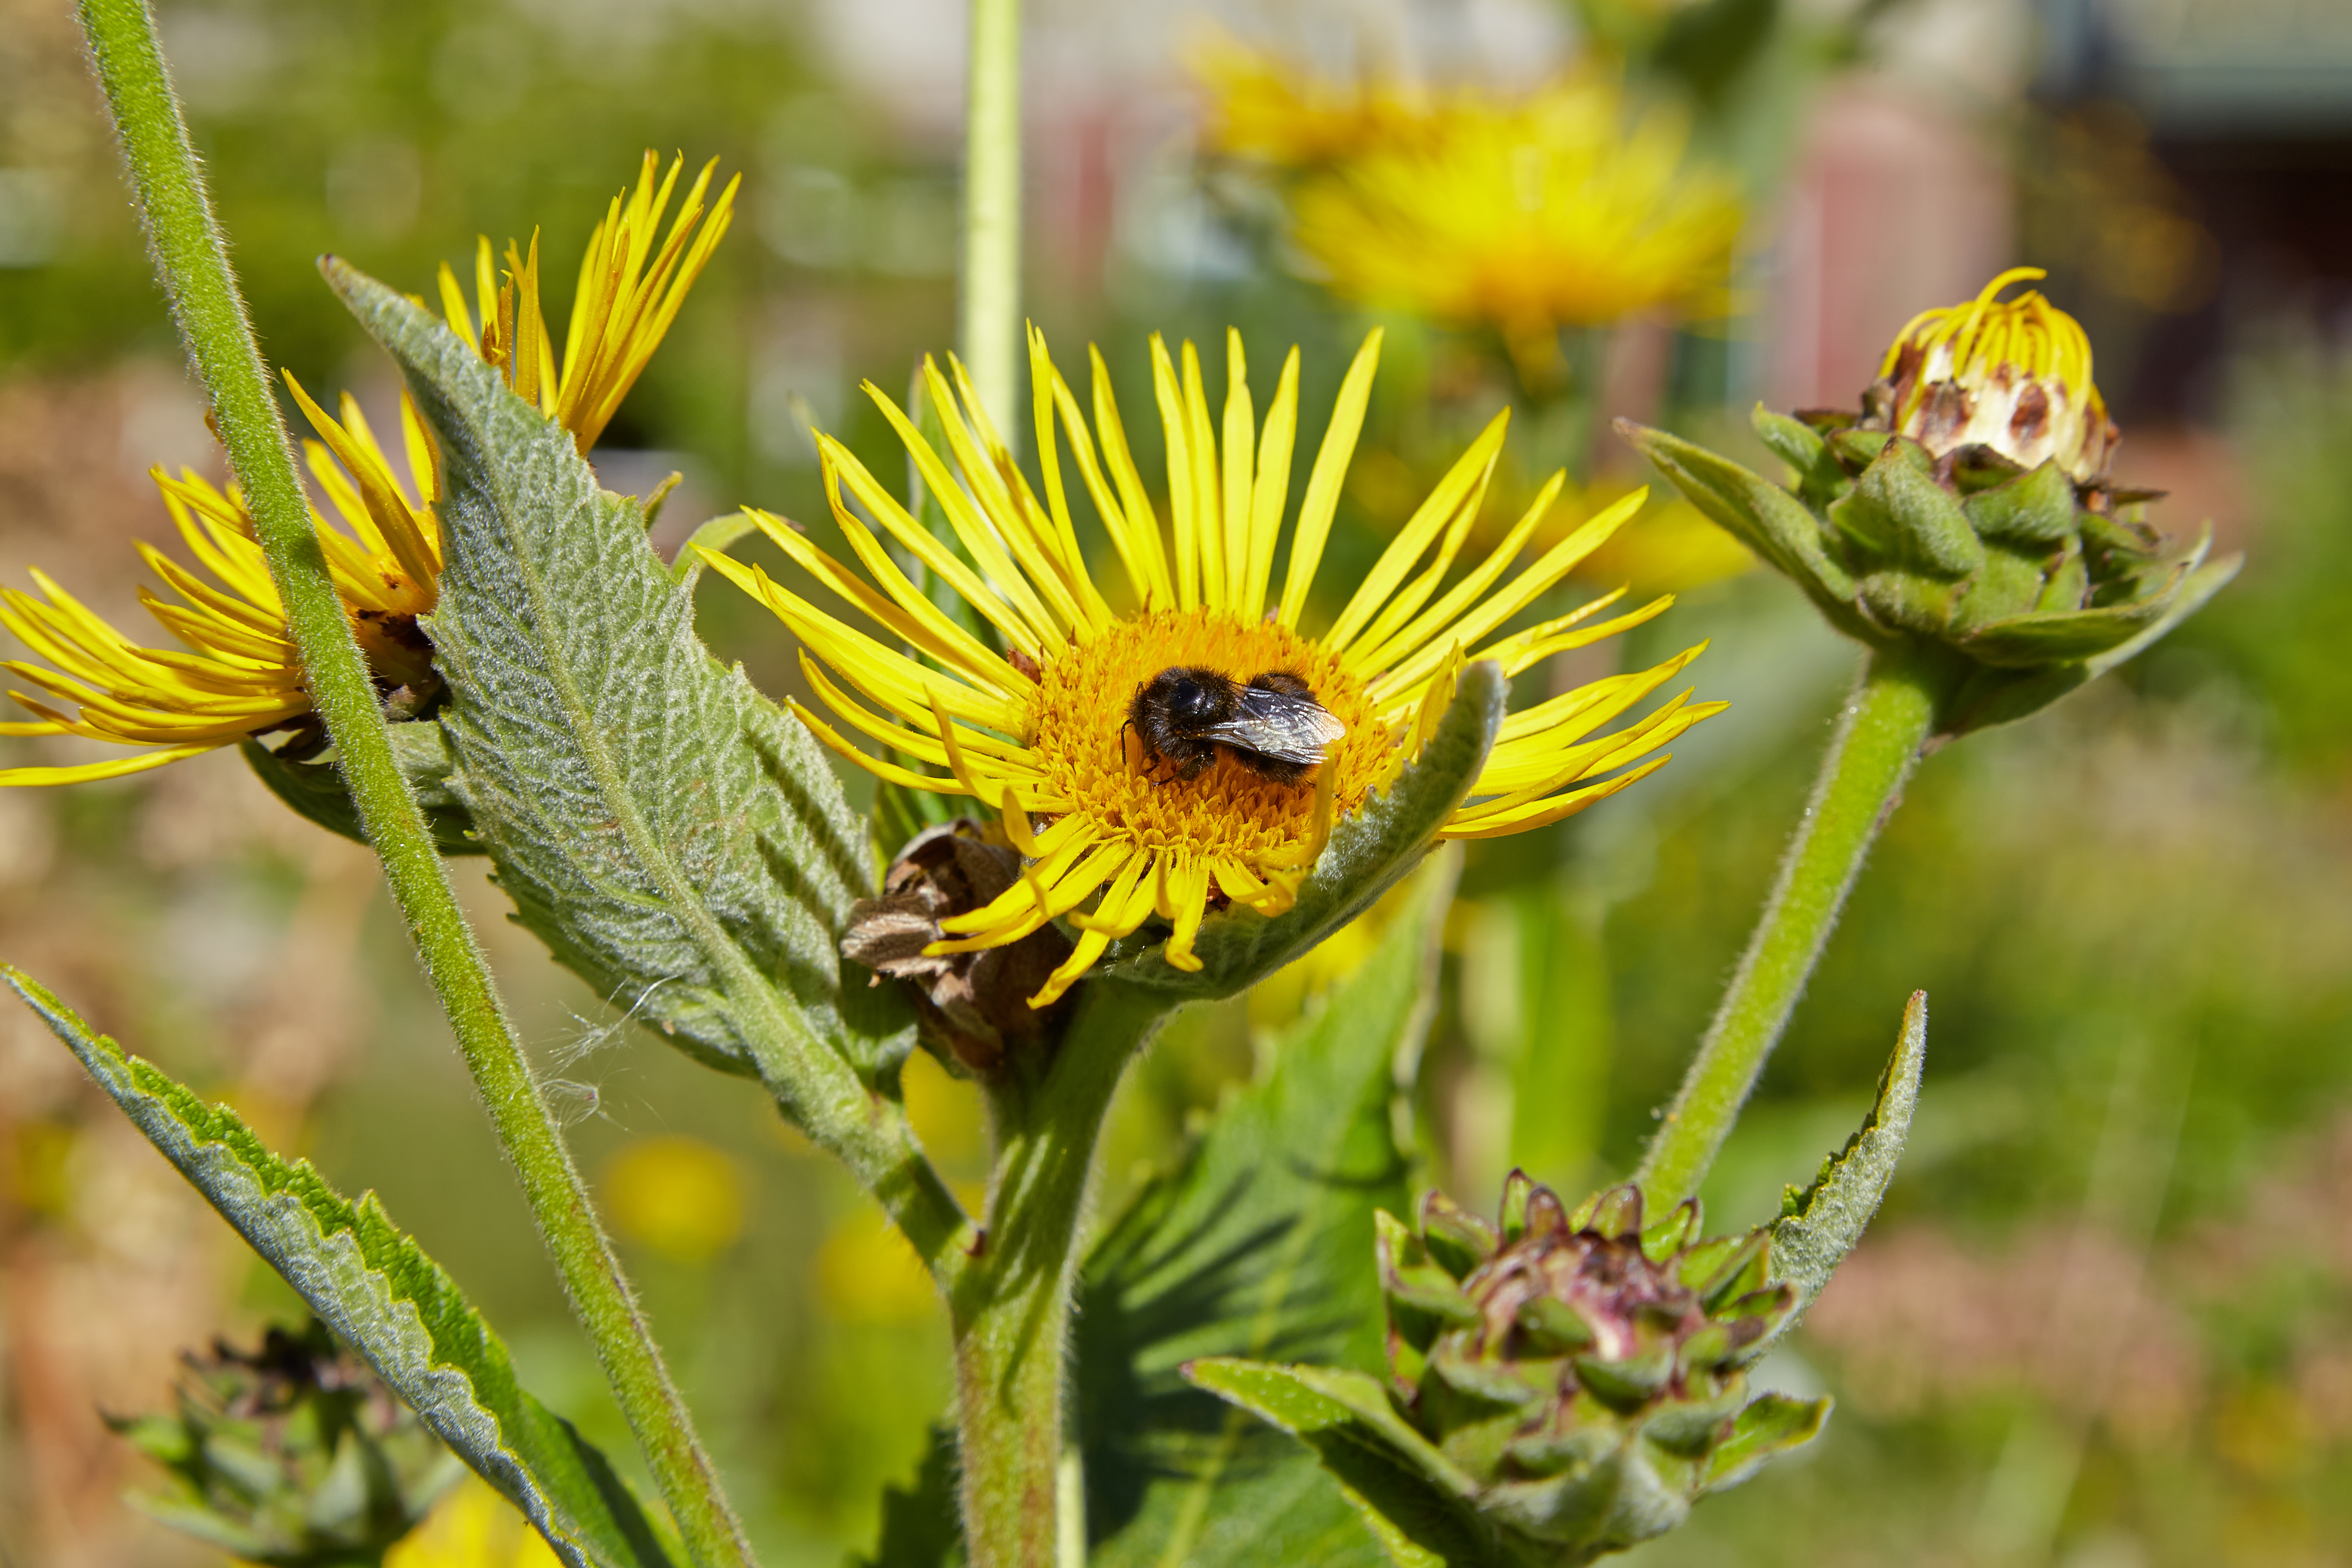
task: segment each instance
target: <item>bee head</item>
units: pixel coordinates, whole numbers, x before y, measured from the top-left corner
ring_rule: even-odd
[[[1181,724],[1203,725],[1216,721],[1222,715],[1225,705],[1219,693],[1187,671],[1171,671],[1165,692],[1169,712],[1172,720]]]

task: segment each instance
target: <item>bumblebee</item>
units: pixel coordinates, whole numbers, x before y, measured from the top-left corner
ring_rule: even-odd
[[[1192,781],[1213,762],[1221,745],[1245,767],[1277,784],[1296,784],[1325,759],[1329,745],[1346,733],[1345,727],[1318,702],[1304,679],[1286,671],[1265,671],[1245,682],[1202,667],[1171,667],[1138,687],[1130,704],[1127,724],[1141,740],[1146,773],[1165,763],[1173,780]]]

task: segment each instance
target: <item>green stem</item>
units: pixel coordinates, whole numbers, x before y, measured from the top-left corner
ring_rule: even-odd
[[[1062,1461],[1067,1328],[1081,1231],[1103,1121],[1124,1068],[1168,1009],[1164,997],[1097,979],[1091,984],[1064,1041],[1044,1074],[991,1087],[997,1142],[983,1248],[949,1291],[957,1359],[959,1433],[965,1530],[971,1568],[1054,1568],[1061,1541],[1057,1479]]]
[[[1020,0],[971,0],[959,353],[984,409],[1009,444],[1019,446],[1014,393],[1020,353],[1021,211]]]
[[[1696,1193],[1795,1007],[1870,847],[1886,820],[1957,683],[1950,670],[1925,653],[1897,650],[1873,653],[1824,758],[1820,777],[1740,964],[1636,1177],[1653,1211]]]
[[[310,509],[143,0],[80,0],[80,20],[121,141],[161,278],[196,370],[211,394],[215,424],[248,508],[302,660],[310,698],[332,741],[349,789],[503,1147],[514,1165],[571,1298],[691,1552],[707,1568],[749,1563],[749,1548],[534,1080],[414,797],[394,759],[380,705],[313,530]]]

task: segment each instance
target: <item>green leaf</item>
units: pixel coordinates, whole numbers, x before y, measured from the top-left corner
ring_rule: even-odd
[[[1168,964],[1156,940],[1135,957],[1118,959],[1104,972],[1113,978],[1186,996],[1222,997],[1237,994],[1318,944],[1361,912],[1412,869],[1475,782],[1502,724],[1509,686],[1496,662],[1483,661],[1464,668],[1455,695],[1419,758],[1384,792],[1370,797],[1357,813],[1337,825],[1323,853],[1304,879],[1292,910],[1271,919],[1240,907],[1203,921],[1193,950],[1203,966],[1195,973]]]
[[[1376,1216],[1408,1206],[1407,1163],[1392,1134],[1397,1061],[1418,1051],[1434,1002],[1437,941],[1461,856],[1454,850],[1428,859],[1370,956],[1317,1011],[1270,1046],[1271,1071],[1231,1098],[1177,1169],[1148,1184],[1098,1243],[1085,1266],[1077,1314],[1076,1395],[1097,1568],[1161,1563],[1379,1564],[1382,1554],[1310,1453],[1184,1383],[1181,1369],[1192,1358],[1228,1355],[1311,1361],[1368,1370],[1382,1365],[1382,1316],[1374,1242]]]
[[[386,731],[395,763],[415,792],[441,854],[452,856],[478,855],[486,851],[473,834],[472,820],[451,780],[457,766],[437,721],[425,720],[387,725]],[[250,738],[239,747],[252,771],[286,805],[313,823],[356,842],[368,843],[339,768],[333,762],[297,762],[285,760]]]
[[[951,1425],[934,1425],[911,1489],[888,1488],[884,1491],[878,1542],[872,1557],[854,1559],[856,1568],[961,1568],[967,1559],[961,1533],[956,1473],[956,1436]]]
[[[1643,452],[1703,514],[1720,524],[1800,586],[1840,631],[1874,646],[1885,643],[1886,634],[1856,607],[1854,578],[1832,554],[1832,539],[1821,521],[1796,496],[1729,459],[1669,434],[1621,419],[1615,424],[1618,433]]]
[[[1358,1511],[1390,1562],[1402,1568],[1504,1568],[1510,1563],[1489,1528],[1465,1505],[1475,1488],[1391,1409],[1378,1379],[1359,1372],[1215,1358],[1193,1362],[1184,1369],[1190,1380],[1307,1445]],[[1414,1455],[1423,1469],[1411,1470],[1395,1457],[1401,1452]]]
[[[508,1351],[442,1268],[394,1225],[371,1192],[353,1203],[331,1188],[306,1161],[287,1162],[267,1150],[230,1109],[205,1102],[159,1069],[90,1030],[47,991],[12,967],[0,967],[0,976],[38,1014],[153,1144],[342,1339],[358,1352],[446,1445],[526,1515],[572,1568],[663,1568],[687,1560],[667,1530],[645,1512],[602,1454],[516,1384]]]
[[[1832,1402],[1828,1396],[1808,1400],[1769,1392],[1756,1398],[1740,1411],[1730,1436],[1710,1457],[1705,1488],[1710,1493],[1730,1489],[1751,1478],[1768,1459],[1807,1444],[1822,1429]]]
[[[1809,1304],[1827,1283],[1837,1266],[1859,1240],[1891,1183],[1907,1136],[1924,1063],[1927,1016],[1926,994],[1918,991],[1908,1001],[1898,1045],[1881,1079],[1873,1110],[1843,1150],[1826,1158],[1813,1183],[1801,1193],[1791,1188],[1782,1217],[1771,1226],[1769,1280],[1796,1285],[1801,1304]],[[1785,1334],[1797,1319],[1792,1313],[1772,1338]]]
[[[913,1039],[903,1012],[872,1026],[845,1012],[835,940],[852,902],[873,889],[868,837],[806,731],[710,657],[692,629],[692,595],[652,552],[635,501],[603,491],[565,431],[520,397],[443,323],[404,297],[331,258],[324,270],[355,315],[400,363],[443,454],[445,572],[429,631],[454,700],[444,719],[464,801],[522,921],[589,982],[705,1061],[791,1083],[809,1078],[808,1034],[828,1042],[872,1083],[891,1076]]]

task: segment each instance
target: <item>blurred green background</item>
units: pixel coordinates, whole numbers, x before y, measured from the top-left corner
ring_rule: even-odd
[[[2352,618],[2352,26],[2331,6],[1921,0],[1847,9],[1751,0],[1515,0],[1404,9],[1333,1],[1229,25],[1313,68],[1512,87],[1595,59],[1682,113],[1748,198],[1734,320],[1685,326],[1644,316],[1572,345],[1569,403],[1529,396],[1481,336],[1400,316],[1332,560],[1360,567],[1465,426],[1517,400],[1512,493],[1562,462],[1599,497],[1640,479],[1593,416],[1628,413],[1765,460],[1743,433],[1748,405],[1851,404],[1895,327],[2021,260],[2092,330],[2129,481],[2170,489],[2152,515],[2178,533],[2210,515],[2249,569],[2202,617],[2132,668],[2021,729],[1976,737],[1924,765],[1706,1196],[1717,1229],[1762,1218],[1857,1121],[1911,989],[1932,996],[1931,1057],[1914,1146],[1879,1223],[1765,1381],[1840,1395],[1827,1439],[1638,1555],[1654,1563],[2314,1564],[2352,1563],[2352,693],[2333,634]],[[843,436],[881,474],[901,471],[859,380],[901,394],[919,354],[950,344],[961,16],[950,0],[818,4],[225,0],[159,8],[267,353],[302,378],[388,409],[394,385],[311,270],[323,250],[422,292],[437,261],[541,226],[557,277],[646,146],[744,174],[740,219],[597,457],[616,489],[687,473],[662,536],[747,500],[827,527],[804,420]],[[0,795],[0,950],[136,1049],[242,1109],[348,1191],[373,1186],[510,1338],[529,1384],[617,1455],[628,1448],[362,850],[318,837],[218,753],[117,784]],[[1423,1180],[1485,1205],[1511,1162],[1574,1186],[1630,1167],[1736,959],[1855,661],[1782,582],[1630,556],[1611,568],[1683,600],[1606,660],[1645,663],[1706,637],[1699,693],[1733,700],[1656,779],[1556,831],[1471,856],[1416,1101]],[[502,920],[502,898],[467,865],[466,892],[766,1562],[829,1564],[872,1545],[881,1488],[907,1481],[948,1394],[945,1332],[926,1285],[872,1209],[750,1092],[637,1036]],[[138,1470],[97,1415],[163,1404],[176,1352],[292,1305],[26,1016],[0,1014],[0,1560],[175,1564],[204,1554],[119,1505]],[[219,468],[143,258],[65,0],[0,0],[0,582],[41,566],[130,628],[135,539],[165,537],[149,463]],[[1181,63],[1198,16],[1066,0],[1029,18],[1029,305],[1069,372],[1098,340],[1140,425],[1148,331],[1215,341],[1239,322],[1267,384],[1285,345],[1304,344],[1310,434],[1368,318],[1299,276],[1266,181],[1201,152],[1199,96]],[[1253,1063],[1253,1032],[1292,1014],[1341,954],[1247,1001],[1185,1015],[1131,1077],[1107,1162],[1106,1214]],[[972,1096],[919,1058],[909,1089],[925,1137],[961,1180],[985,1168]],[[777,692],[798,681],[784,634],[724,588],[705,591],[706,635]]]

